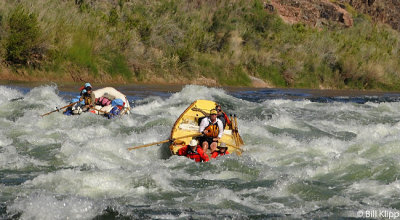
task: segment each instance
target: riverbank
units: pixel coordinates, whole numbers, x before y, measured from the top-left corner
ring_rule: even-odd
[[[376,96],[380,97],[387,96],[396,96],[400,95],[400,91],[388,91],[366,90],[353,90],[349,89],[345,90],[323,89],[307,89],[285,88],[275,88],[267,87],[261,88],[238,86],[208,86],[208,88],[220,88],[230,93],[244,93],[251,91],[259,96],[265,93],[266,97],[274,94],[291,99],[308,98],[331,97],[357,97]],[[92,83],[95,89],[109,86],[117,88],[120,91],[128,96],[133,96],[138,94],[145,95],[163,93],[163,94],[180,92],[185,86],[194,84],[171,84],[163,83],[165,84],[137,83],[124,84],[116,83]],[[58,90],[65,92],[78,92],[80,87],[84,84],[75,82],[43,82],[37,81],[33,82],[0,80],[0,85],[23,88],[33,88],[41,86],[53,85],[57,86]]]
[[[13,2],[0,2],[0,17],[5,18],[0,21],[0,54],[3,61],[0,67],[1,79],[6,80],[70,82],[121,83],[180,84],[194,84],[210,86],[238,86],[292,88],[375,90],[390,91],[400,90],[400,61],[398,57],[400,50],[399,33],[386,25],[372,22],[369,17],[347,6],[343,10],[347,10],[353,19],[352,26],[341,25],[333,20],[318,22],[318,27],[303,23],[288,24],[283,21],[276,10],[268,10],[262,0],[205,2],[180,0],[163,2],[121,1],[117,4],[113,1],[64,1],[42,0],[38,1],[20,0],[18,4]],[[328,7],[336,3],[325,1]],[[305,7],[309,4],[299,4],[298,7]]]

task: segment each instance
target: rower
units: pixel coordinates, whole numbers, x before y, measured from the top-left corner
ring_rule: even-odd
[[[203,150],[205,153],[209,147],[212,154],[215,150],[216,150],[218,142],[222,136],[223,134],[223,124],[221,120],[217,118],[217,111],[213,108],[210,112],[210,116],[202,119],[201,124],[200,122],[199,132],[203,133],[204,137],[200,138],[200,142]]]
[[[87,111],[95,105],[95,97],[93,93],[92,92],[92,88],[89,83],[87,83],[84,85],[86,86],[86,84],[89,84],[90,85],[86,87],[84,88],[86,89],[82,90],[82,95],[80,99],[80,101],[83,101],[84,99],[84,103],[85,103],[82,109],[84,112]]]

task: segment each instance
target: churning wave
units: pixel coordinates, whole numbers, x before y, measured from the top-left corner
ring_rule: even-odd
[[[224,218],[245,217],[256,218],[279,217],[308,218],[331,217],[357,217],[361,210],[387,210],[395,212],[400,209],[398,176],[400,172],[399,162],[400,144],[399,136],[400,106],[396,96],[356,97],[313,97],[307,94],[296,93],[297,98],[288,98],[285,91],[278,92],[274,90],[229,92],[222,89],[189,85],[177,93],[145,96],[132,94],[128,98],[133,101],[131,114],[111,120],[90,113],[77,116],[66,116],[57,112],[44,117],[39,115],[68,104],[70,95],[58,90],[57,85],[36,87],[26,90],[0,85],[0,217],[5,218],[38,219],[84,219],[116,217],[145,218]],[[126,148],[167,139],[175,120],[195,99],[208,99],[220,103],[226,112],[238,115],[239,131],[245,142],[243,156],[229,155],[201,165],[186,158],[170,155],[167,145],[157,145],[132,151]]]

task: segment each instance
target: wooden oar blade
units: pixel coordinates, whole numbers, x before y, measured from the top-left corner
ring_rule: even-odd
[[[155,142],[148,144],[138,146],[134,147],[126,148],[130,151],[134,149],[137,149],[146,147],[159,144],[166,143],[170,141],[168,138],[167,140],[159,141],[160,142]]]
[[[238,128],[237,117],[238,116],[234,115],[235,125],[235,131],[237,135],[238,141],[241,142],[239,143],[243,145],[244,143],[244,142],[239,133],[238,132]]]
[[[232,127],[232,135],[236,145],[239,146],[238,142],[239,144],[239,141],[237,135],[237,133],[235,127],[235,123],[234,119],[232,115],[230,115]]]

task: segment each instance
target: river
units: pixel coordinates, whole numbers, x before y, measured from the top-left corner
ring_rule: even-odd
[[[192,85],[182,86],[122,86],[117,89],[128,95],[132,107],[131,114],[111,120],[89,113],[78,116],[66,116],[57,112],[42,118],[38,116],[69,103],[69,98],[78,95],[77,87],[59,87],[55,84],[28,86],[2,84],[0,88],[0,219],[104,219],[123,218],[182,219],[249,218],[262,219],[270,217],[287,218],[320,218],[379,217],[370,214],[399,214],[400,210],[400,163],[400,93],[374,93],[302,90],[213,88]],[[128,151],[130,147],[167,139],[175,120],[196,99],[212,100],[221,104],[226,112],[238,115],[239,131],[245,142],[244,153],[240,156],[231,154],[205,163],[196,163],[186,158],[169,155],[168,145],[160,145]]]

